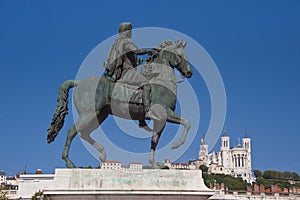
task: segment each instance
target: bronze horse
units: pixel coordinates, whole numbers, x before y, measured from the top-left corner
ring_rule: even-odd
[[[53,142],[64,123],[64,119],[68,112],[68,94],[70,88],[76,87],[73,95],[75,106],[79,114],[79,118],[73,126],[69,129],[62,156],[65,161],[68,168],[74,168],[75,166],[69,158],[69,150],[72,140],[80,132],[80,137],[95,147],[100,153],[100,159],[103,163],[106,159],[106,153],[103,147],[90,137],[91,133],[100,126],[103,121],[110,115],[115,115],[119,117],[134,120],[153,120],[153,131],[149,161],[151,165],[155,164],[154,159],[154,155],[157,144],[167,122],[183,125],[185,129],[179,141],[173,144],[171,148],[177,148],[184,143],[190,127],[190,122],[174,112],[176,103],[176,94],[177,84],[173,68],[177,68],[183,77],[191,78],[192,72],[184,50],[186,43],[181,41],[171,42],[165,41],[156,49],[159,50],[157,55],[148,57],[145,68],[149,68],[158,75],[147,82],[151,87],[151,102],[150,115],[146,118],[142,102],[137,102],[133,103],[129,100],[125,102],[114,100],[113,95],[119,82],[110,82],[106,77],[93,77],[79,81],[75,80],[67,80],[60,86],[56,110],[49,128],[47,138],[48,143]]]

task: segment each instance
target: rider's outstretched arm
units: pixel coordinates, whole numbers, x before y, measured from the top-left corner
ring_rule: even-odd
[[[137,49],[132,51],[137,55],[143,55],[149,53],[153,54],[157,53],[154,49],[150,48],[146,48],[148,49]]]

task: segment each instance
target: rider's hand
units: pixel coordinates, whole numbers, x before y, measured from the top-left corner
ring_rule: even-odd
[[[157,56],[159,52],[155,49],[151,49],[150,52],[153,56]]]

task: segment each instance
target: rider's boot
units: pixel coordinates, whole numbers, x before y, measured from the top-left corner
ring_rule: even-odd
[[[150,92],[151,88],[150,84],[146,84],[148,85],[144,85],[143,90],[142,99],[144,106],[145,118],[150,118],[149,111],[151,105]],[[149,127],[145,121],[146,120],[139,120],[139,127],[151,132],[153,130],[150,128]]]

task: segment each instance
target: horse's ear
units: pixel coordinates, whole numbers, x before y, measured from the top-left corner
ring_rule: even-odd
[[[181,40],[177,39],[176,39],[175,43],[177,47],[181,47]]]
[[[184,48],[185,47],[187,43],[181,40],[177,39],[176,41],[176,45],[179,47],[183,47]]]

